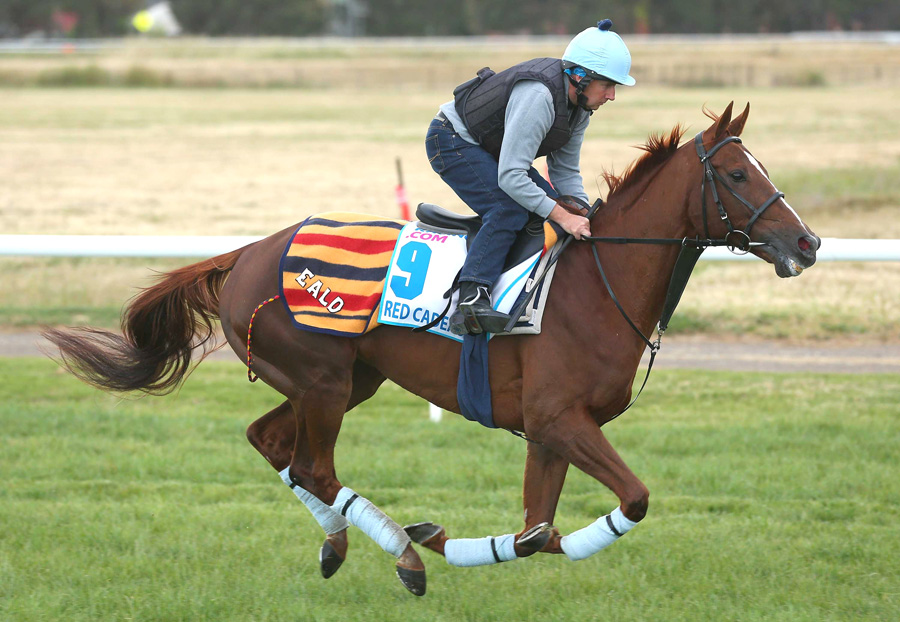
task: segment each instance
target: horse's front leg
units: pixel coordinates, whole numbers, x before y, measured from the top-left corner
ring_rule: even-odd
[[[540,550],[546,552],[562,552],[558,550],[559,532],[552,525],[569,464],[567,460],[545,445],[533,442],[528,442],[523,485],[524,529],[518,534],[516,548],[519,557],[526,557]]]
[[[540,440],[570,463],[608,487],[620,499],[620,506],[588,526],[568,535],[551,539],[543,550],[547,552],[563,552],[573,561],[584,559],[598,552],[611,544],[634,527],[646,514],[648,508],[649,492],[646,487],[632,472],[613,448],[586,409],[575,409],[554,420],[554,424],[541,431]]]
[[[519,533],[473,539],[450,539],[440,525],[425,522],[405,527],[412,540],[444,556],[449,564],[457,566],[473,566],[490,565],[529,556],[545,548],[553,541],[559,539],[559,533],[551,526],[568,467],[568,462],[553,451],[533,443],[528,443],[523,490],[525,528]]]

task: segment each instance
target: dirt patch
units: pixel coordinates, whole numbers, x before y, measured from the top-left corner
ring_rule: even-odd
[[[787,344],[763,341],[757,342],[726,342],[687,338],[669,338],[664,341],[656,362],[661,368],[772,372],[870,373],[900,373],[900,344],[872,345],[830,344],[826,345]],[[649,355],[645,355],[644,364],[649,360]]]
[[[879,373],[900,373],[900,344],[874,346],[845,344],[830,346],[789,345],[770,342],[715,342],[702,339],[666,338],[654,366],[663,369],[694,369],[773,372]],[[0,333],[0,357],[26,357],[43,356],[42,349],[52,353],[52,346],[35,332],[21,333]],[[239,362],[235,354],[227,347],[212,354],[209,359]],[[645,355],[644,366],[649,358]]]

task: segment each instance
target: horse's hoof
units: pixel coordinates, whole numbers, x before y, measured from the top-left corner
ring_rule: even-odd
[[[423,522],[410,525],[404,526],[405,531],[411,540],[419,544],[423,544],[435,537],[440,535],[445,530],[442,526],[429,522]]]
[[[425,570],[413,570],[404,568],[398,565],[396,568],[397,575],[403,585],[407,589],[413,594],[417,596],[423,596],[426,591],[426,574]]]
[[[552,535],[553,527],[546,522],[543,522],[533,527],[524,533],[516,542],[516,546],[525,550],[525,556],[533,554],[541,550],[549,541]]]
[[[320,568],[323,578],[327,579],[334,575],[341,566],[344,561],[326,538],[320,550]]]

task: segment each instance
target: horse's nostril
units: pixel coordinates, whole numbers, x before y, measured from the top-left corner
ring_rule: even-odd
[[[801,251],[808,251],[811,246],[809,239],[805,237],[799,237],[798,245]]]

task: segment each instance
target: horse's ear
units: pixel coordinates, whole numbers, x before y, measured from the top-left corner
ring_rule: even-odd
[[[703,134],[704,143],[715,143],[720,141],[724,136],[728,128],[731,118],[733,107],[733,100],[726,108],[723,114],[716,119],[712,113],[706,113],[710,116],[714,118],[714,123]]]
[[[731,101],[716,123],[715,136],[718,139],[724,136],[731,121],[734,101]]]
[[[729,135],[736,136],[740,136],[743,130],[749,113],[750,106],[749,101],[741,115],[732,121],[729,125],[727,130]]]

